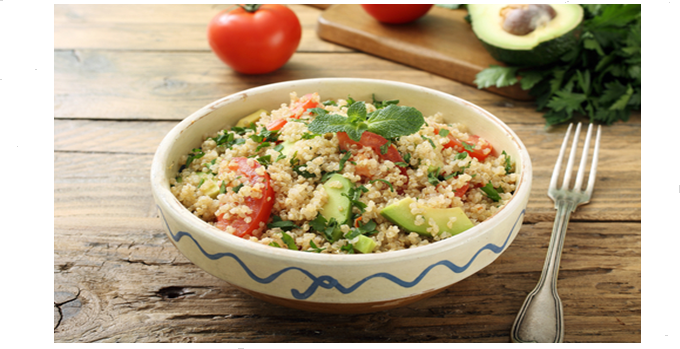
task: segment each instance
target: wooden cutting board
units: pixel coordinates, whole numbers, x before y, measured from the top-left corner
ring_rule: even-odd
[[[318,20],[317,33],[322,39],[417,68],[476,87],[473,82],[477,73],[493,64],[504,65],[491,57],[473,33],[470,24],[463,19],[467,14],[466,10],[451,10],[435,6],[423,17],[414,22],[400,25],[382,24],[369,15],[358,4],[340,4],[328,7],[320,16]],[[517,85],[503,88],[487,88],[488,91],[519,100],[532,100],[531,96]]]

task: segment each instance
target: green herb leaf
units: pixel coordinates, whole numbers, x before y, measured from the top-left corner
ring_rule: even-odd
[[[505,164],[504,168],[506,173],[507,174],[511,173],[513,165],[512,166],[511,157],[504,151],[502,151],[502,155],[506,156],[505,157]]]
[[[436,149],[436,145],[433,140],[425,136],[420,135],[423,140],[427,140],[431,145],[433,149]]]
[[[319,253],[327,248],[319,248],[312,239],[311,241],[310,239],[309,243],[312,250],[308,252],[314,252]]]
[[[495,202],[499,201],[501,198],[498,193],[498,192],[489,181],[485,186],[480,188],[489,198]]]
[[[491,66],[478,74],[475,82],[479,88],[511,86],[517,83],[535,97],[537,109],[544,112],[547,126],[569,121],[576,113],[588,116],[591,122],[610,124],[619,120],[627,121],[632,111],[641,110],[641,4],[596,4],[594,5],[581,5],[585,11],[579,42],[557,62],[541,67],[509,67]],[[516,72],[522,79],[515,79]]]
[[[348,109],[346,117],[335,114],[323,114],[316,117],[308,126],[309,131],[318,134],[322,134],[334,132],[346,132],[351,139],[355,141],[359,141],[364,131],[369,131],[388,139],[401,136],[409,135],[417,132],[424,123],[424,118],[420,112],[414,108],[410,107],[399,106],[391,104],[368,115],[366,111],[365,103],[361,101],[353,103]]]
[[[256,159],[261,165],[266,167],[270,165],[271,163],[271,155],[266,155],[262,156],[258,156]]]
[[[428,177],[428,181],[431,185],[436,186],[440,183],[439,177],[441,169],[438,167],[432,171],[429,171],[427,177]]]
[[[301,229],[301,228],[291,221],[284,221],[278,216],[274,215],[272,218],[272,222],[266,225],[269,229],[274,228],[279,228],[283,230],[284,231],[289,231],[295,229]]]
[[[399,100],[390,100],[380,101],[375,98],[375,94],[372,94],[372,104],[377,108],[375,109],[380,109],[393,104],[395,105],[399,103]]]
[[[390,189],[393,193],[394,191],[394,189],[392,185],[389,181],[382,179],[374,179],[369,181],[371,184],[377,181],[383,182],[384,183],[389,186]]]
[[[383,155],[387,154],[390,144],[391,146],[391,141],[388,140],[388,141],[381,146],[380,147],[380,153]]]
[[[517,73],[518,68],[508,67],[503,67],[496,65],[490,65],[490,67],[483,70],[476,75],[474,82],[478,87],[480,89],[494,86],[499,87],[503,87],[513,85],[518,82]]]
[[[289,249],[294,250],[298,250],[298,248],[293,237],[289,236],[287,233],[283,232],[282,233],[282,238],[283,242],[287,245]]]
[[[341,247],[341,251],[345,251],[349,254],[354,254],[354,250],[353,245],[348,243],[348,244],[345,245]]]
[[[378,134],[385,138],[391,138],[410,135],[418,132],[425,122],[424,118],[421,112],[412,107],[404,106],[390,105],[382,109],[380,109],[370,115],[367,121],[368,125],[368,131]]]

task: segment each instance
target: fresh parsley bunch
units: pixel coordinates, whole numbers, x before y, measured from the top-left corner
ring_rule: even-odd
[[[371,113],[367,113],[366,106],[362,100],[351,104],[348,109],[346,117],[338,114],[328,114],[325,109],[319,108],[310,109],[318,116],[307,126],[310,132],[318,134],[323,134],[333,132],[346,132],[351,139],[358,142],[365,130],[379,135],[387,139],[413,134],[418,131],[425,121],[421,112],[412,107],[390,104]]]
[[[619,120],[627,121],[632,111],[641,109],[641,4],[623,4],[600,5],[583,5],[585,12],[579,44],[562,57],[560,61],[544,67],[508,67],[492,66],[478,73],[475,82],[479,88],[508,86],[518,84],[536,98],[537,110],[547,110],[544,115],[548,126],[565,122],[571,119],[575,112],[589,117],[592,122],[611,124]]]

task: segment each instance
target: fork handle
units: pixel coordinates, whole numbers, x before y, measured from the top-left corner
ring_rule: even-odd
[[[513,342],[529,342],[558,343],[562,342],[564,334],[562,303],[557,293],[556,286],[557,277],[564,239],[571,212],[575,210],[577,204],[566,200],[556,200],[557,212],[545,262],[540,279],[536,287],[527,296],[516,318],[511,331],[511,338]]]

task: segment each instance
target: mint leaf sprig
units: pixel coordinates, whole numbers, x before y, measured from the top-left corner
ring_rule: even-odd
[[[387,139],[403,136],[410,135],[417,132],[425,122],[424,118],[421,112],[412,107],[390,104],[371,113],[367,113],[365,102],[359,101],[349,106],[346,117],[338,114],[330,114],[320,108],[311,109],[317,116],[308,126],[309,131],[318,134],[324,134],[334,132],[346,132],[351,139],[358,142],[361,138],[363,132],[368,131],[379,135]]]
[[[583,6],[585,13],[579,43],[562,57],[560,61],[543,67],[491,66],[477,74],[475,83],[480,88],[512,86],[519,83],[520,87],[536,97],[537,110],[544,111],[547,126],[568,122],[576,113],[588,116],[591,122],[598,122],[609,125],[620,120],[627,121],[632,111],[641,110],[641,4],[588,4]]]

